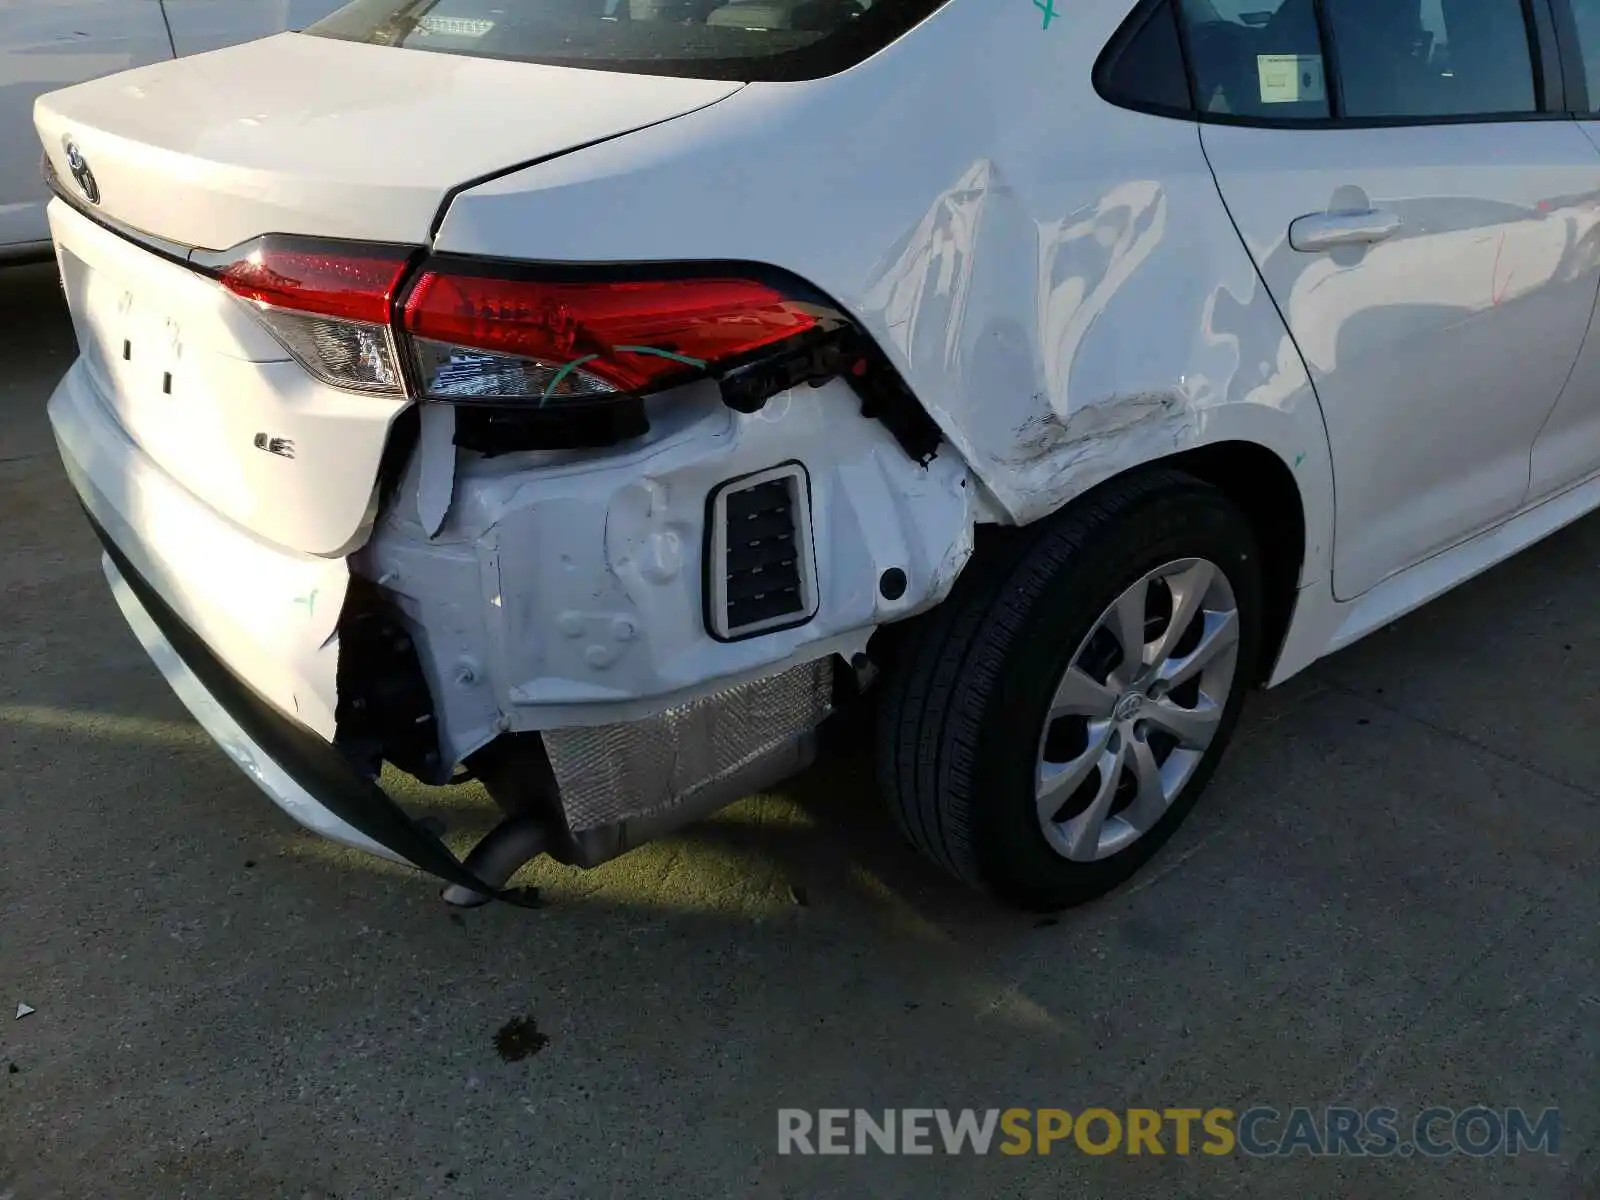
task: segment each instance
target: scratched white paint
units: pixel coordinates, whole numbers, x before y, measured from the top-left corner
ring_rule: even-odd
[[[240,533],[237,526],[199,502],[134,445],[108,416],[87,364],[79,360],[50,400],[49,413],[65,468],[86,508],[169,604],[237,674],[275,705],[331,741],[335,728],[337,644],[333,636],[349,578],[345,560],[295,552]]]

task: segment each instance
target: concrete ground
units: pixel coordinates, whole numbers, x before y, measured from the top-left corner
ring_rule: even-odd
[[[865,762],[838,755],[792,786],[591,874],[538,867],[549,907],[448,913],[428,879],[320,843],[279,815],[200,734],[138,649],[107,597],[90,537],[56,463],[43,409],[73,343],[49,267],[0,274],[0,1150],[0,1200],[52,1197],[930,1197],[1091,1195],[1321,1197],[1600,1197],[1600,520],[1585,522],[1252,705],[1236,746],[1201,808],[1145,875],[1106,901],[1047,922],[1000,912],[921,866],[873,804]],[[1431,1105],[1561,1108],[1558,1154],[1428,1160],[1089,1157],[1065,1145],[1049,1157],[779,1158],[778,1107],[1316,1107],[1341,1103],[1414,1113]],[[427,801],[482,829],[488,802],[469,792]],[[495,1038],[514,1019],[533,1022],[520,1057],[506,1062]]]

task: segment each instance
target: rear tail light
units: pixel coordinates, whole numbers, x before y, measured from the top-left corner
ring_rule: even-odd
[[[411,339],[421,391],[430,398],[543,404],[652,392],[721,368],[819,330],[830,313],[757,280],[728,275],[578,281],[494,276],[474,266],[451,267],[442,263],[424,267],[404,304],[402,326]]]
[[[894,395],[885,403],[872,385],[896,375],[832,304],[791,276],[752,265],[687,264],[598,269],[529,266],[447,256],[426,257],[418,248],[268,235],[224,253],[193,252],[189,260],[246,303],[295,360],[319,380],[344,389],[451,402],[474,414],[458,427],[458,441],[491,452],[508,441],[527,446],[605,445],[637,436],[649,428],[642,397],[701,378],[715,379],[728,406],[751,413],[785,390],[845,374],[868,406],[891,415],[904,407]]]
[[[397,395],[405,390],[390,324],[394,300],[412,256],[410,248],[352,243],[312,241],[271,235],[245,245],[206,264],[225,288],[249,303],[289,353],[317,378],[338,387]]]

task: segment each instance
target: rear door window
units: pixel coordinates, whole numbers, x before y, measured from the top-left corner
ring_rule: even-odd
[[[1355,121],[1412,122],[1471,117],[1514,117],[1538,112],[1532,38],[1520,0],[1181,0],[1198,107],[1203,114],[1278,122],[1338,119]]]
[[[1538,111],[1530,36],[1521,0],[1374,0],[1323,0],[1338,65],[1342,115],[1352,118],[1416,118],[1529,114]]]
[[[1183,6],[1198,109],[1205,114],[1286,121],[1327,119],[1331,115],[1322,43],[1314,0],[1184,0]]]
[[[887,45],[949,0],[409,0],[356,0],[306,31],[313,35],[375,44],[585,68],[744,81],[816,78],[843,70]]]

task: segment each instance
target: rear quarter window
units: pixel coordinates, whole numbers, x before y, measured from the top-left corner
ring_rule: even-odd
[[[356,0],[304,31],[312,36],[472,56],[635,73],[746,81],[810,79],[832,74],[856,64],[902,35],[950,0],[410,0]]]

